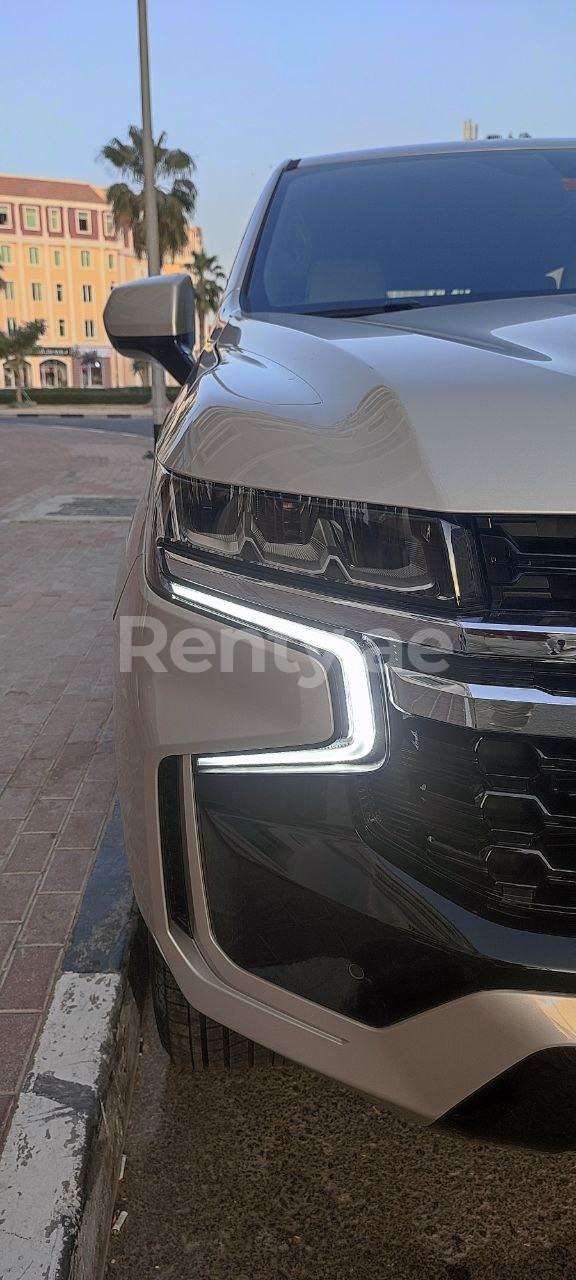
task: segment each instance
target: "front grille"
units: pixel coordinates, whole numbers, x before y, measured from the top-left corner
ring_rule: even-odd
[[[491,655],[476,657],[467,653],[445,651],[432,653],[432,659],[434,663],[441,659],[443,665],[438,673],[444,679],[450,679],[463,684],[534,690],[558,697],[566,696],[576,698],[576,667],[573,660],[517,658],[498,658]],[[431,656],[431,650],[415,645],[397,645],[394,650],[395,664],[408,672],[419,671],[426,674]],[[380,645],[384,662],[389,655],[390,645]]]
[[[420,878],[468,907],[510,922],[529,922],[531,927],[569,933],[576,931],[576,744],[571,740],[523,737],[478,731],[392,713],[391,753],[388,765],[363,779],[358,788],[360,820],[368,839],[392,861],[414,871]]]
[[[497,612],[572,612],[576,607],[576,516],[535,516],[516,515],[510,516],[478,517],[476,523],[483,554],[493,610]]]

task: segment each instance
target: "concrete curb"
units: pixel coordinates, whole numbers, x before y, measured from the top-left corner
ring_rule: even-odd
[[[48,408],[31,411],[0,408],[0,419],[5,418],[12,420],[15,418],[35,420],[41,418],[53,417],[57,418],[76,419],[93,418],[116,419],[148,418],[153,419],[148,405],[143,405],[133,411],[108,411],[104,412],[96,406],[87,411],[81,411],[77,412],[65,410],[54,411]]]
[[[26,1080],[0,1158],[0,1275],[4,1280],[98,1280],[104,1267],[140,1038],[141,1013],[147,975],[144,931],[134,906],[123,842],[119,812],[117,806],[105,831],[86,890],[77,922],[39,1041],[31,1070]]]
[[[28,407],[15,404],[0,404],[0,420],[4,417],[28,417],[33,420],[37,417],[149,417],[152,421],[152,407],[150,401],[144,404],[133,404],[121,401],[92,404],[80,401],[78,403],[58,404],[32,404]]]

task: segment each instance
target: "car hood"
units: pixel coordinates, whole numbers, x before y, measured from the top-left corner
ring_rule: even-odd
[[[231,319],[218,339],[219,363],[206,370],[193,387],[185,389],[168,418],[160,449],[160,461],[171,470],[212,480],[292,492],[457,513],[572,512],[576,511],[576,294],[440,306],[359,319],[281,316]]]

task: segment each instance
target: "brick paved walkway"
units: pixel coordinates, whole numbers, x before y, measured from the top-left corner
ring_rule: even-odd
[[[56,498],[63,495],[140,497],[151,471],[141,440],[84,430],[56,430],[23,423],[17,426],[0,425],[0,706],[0,1117],[0,1141],[33,1048],[104,823],[111,807],[115,781],[111,728],[111,609],[117,563],[127,521],[48,519],[40,514],[57,506]]]

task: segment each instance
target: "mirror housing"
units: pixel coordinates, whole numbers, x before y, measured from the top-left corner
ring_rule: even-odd
[[[157,361],[182,385],[196,366],[192,354],[195,337],[195,293],[190,276],[186,274],[172,274],[164,276],[155,276],[117,286],[111,292],[104,310],[104,325],[112,345],[121,355],[131,357],[148,357]]]

